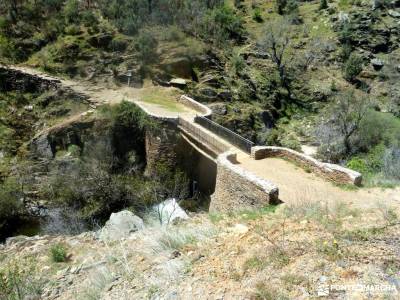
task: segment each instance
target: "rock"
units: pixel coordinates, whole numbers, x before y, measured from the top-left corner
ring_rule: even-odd
[[[164,60],[160,66],[160,68],[168,74],[182,78],[191,78],[192,76],[192,63],[189,58],[183,57],[176,57],[174,58],[169,58],[165,60]]]
[[[17,244],[21,242],[25,242],[25,241],[29,240],[29,237],[22,235],[18,235],[20,236],[16,236],[7,238],[5,243],[6,247],[8,247],[14,244]]]
[[[201,98],[199,99],[203,99],[205,101],[216,101],[218,97],[218,95],[216,91],[212,88],[208,87],[204,87],[199,90],[199,95]]]
[[[208,106],[212,111],[214,114],[222,115],[226,115],[227,113],[227,108],[225,104],[223,103],[213,103],[209,105]]]
[[[377,58],[375,58],[371,60],[371,63],[373,67],[375,70],[379,70],[383,68],[384,64],[384,63],[381,59]]]
[[[235,224],[235,226],[229,228],[228,230],[231,232],[238,234],[242,234],[247,233],[249,229],[248,228],[248,227],[242,224]]]
[[[51,159],[53,158],[53,154],[51,146],[47,135],[40,135],[39,137],[35,138],[32,142],[30,146],[31,149],[38,157],[47,159]]]
[[[117,213],[112,213],[109,220],[108,220],[103,228],[98,232],[98,236],[100,240],[105,241],[113,241],[128,237],[131,233],[135,232],[144,228],[143,220],[131,212],[129,211],[125,210]]]
[[[275,122],[274,118],[270,112],[268,111],[263,111],[260,116],[266,128],[270,129],[274,127]]]
[[[170,80],[169,84],[172,86],[179,88],[183,88],[182,89],[186,87],[187,85],[187,81],[185,79],[179,78],[175,78],[171,80]]]
[[[218,97],[223,100],[226,101],[230,101],[232,98],[232,93],[230,91],[226,90],[224,91],[222,91],[218,93]]]
[[[343,24],[344,23],[348,23],[350,21],[349,14],[342,11],[340,11],[338,15],[338,21]]]
[[[388,10],[388,14],[393,17],[396,18],[400,18],[400,12],[393,10]]]
[[[180,207],[175,198],[173,198],[165,201],[153,207],[154,210],[157,215],[158,218],[162,224],[168,224],[178,220],[184,220],[189,219],[189,217],[184,210]]]

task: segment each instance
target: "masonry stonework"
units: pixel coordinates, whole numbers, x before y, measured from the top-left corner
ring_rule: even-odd
[[[279,192],[277,187],[272,183],[262,179],[249,172],[247,172],[232,163],[235,159],[236,154],[227,152],[220,155],[217,161],[217,173],[215,191],[211,197],[210,208],[209,207],[210,212],[224,212],[235,211],[243,209],[252,209],[279,202]]]
[[[251,153],[252,158],[258,160],[269,157],[278,157],[287,159],[298,164],[303,168],[310,169],[314,173],[333,182],[341,184],[353,184],[358,186],[361,185],[362,179],[362,175],[355,171],[333,164],[321,162],[311,157],[288,148],[268,146],[257,146],[252,148]]]

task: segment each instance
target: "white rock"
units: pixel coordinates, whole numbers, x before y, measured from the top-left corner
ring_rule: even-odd
[[[171,223],[175,220],[177,219],[181,219],[185,220],[190,218],[189,217],[184,210],[180,207],[175,198],[173,198],[165,201],[159,204],[154,206],[153,209],[155,212],[158,218],[162,224],[167,224]]]
[[[110,219],[106,223],[104,227],[98,232],[98,236],[100,240],[107,241],[113,241],[128,237],[131,233],[135,232],[144,228],[143,220],[131,212],[129,211],[125,210],[117,213],[111,214]]]
[[[247,233],[249,229],[248,228],[248,227],[242,224],[235,224],[234,226],[229,228],[229,232],[230,231],[234,233],[241,234]]]

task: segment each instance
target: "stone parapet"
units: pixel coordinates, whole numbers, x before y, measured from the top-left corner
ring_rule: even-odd
[[[232,152],[226,152],[218,156],[217,163],[217,174],[215,192],[211,197],[210,210],[211,211],[225,212],[238,210],[259,208],[266,205],[279,202],[279,189],[272,183],[260,178],[253,174],[243,169],[239,166],[235,165],[236,157],[236,153]]]
[[[353,184],[358,186],[361,185],[362,179],[362,175],[359,173],[350,169],[339,166],[339,165],[321,162],[311,157],[288,148],[269,146],[256,146],[251,148],[251,157],[258,160],[270,157],[279,157],[287,159],[296,163],[302,167],[308,169],[322,177],[339,184]]]
[[[212,112],[212,110],[206,106],[202,104],[187,96],[183,95],[182,95],[179,100],[179,102],[180,102],[186,106],[189,107],[197,112],[199,112],[199,116],[200,115],[204,117],[208,117],[211,116]]]

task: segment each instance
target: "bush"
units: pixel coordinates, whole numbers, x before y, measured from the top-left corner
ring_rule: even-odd
[[[113,51],[117,51],[121,52],[125,51],[128,45],[128,41],[122,36],[117,36],[115,37],[114,37],[110,44],[110,49]]]
[[[141,31],[138,37],[136,44],[136,48],[139,53],[139,56],[143,64],[145,64],[153,62],[157,57],[157,50],[158,42],[154,35],[152,31],[148,30],[144,30],[146,31]]]
[[[0,267],[0,299],[8,300],[37,299],[41,299],[41,296],[45,283],[43,279],[37,276],[39,270],[34,260],[29,258],[23,261],[13,262],[6,264],[2,264]]]
[[[21,190],[19,186],[14,178],[8,178],[7,180],[0,184],[0,232],[7,223],[19,217],[24,211],[24,206],[22,200],[23,195]]]
[[[328,7],[328,5],[327,0],[320,0],[320,4],[319,8],[320,10],[327,9]]]
[[[287,5],[287,0],[276,0],[275,3],[276,10],[278,14],[283,15],[285,11],[286,3]]]
[[[255,8],[253,12],[253,20],[255,20],[257,22],[261,23],[263,20],[261,12],[261,9],[259,8]]]
[[[66,250],[62,244],[54,244],[50,249],[50,254],[53,262],[57,262],[58,263],[62,262],[66,262],[67,258],[67,254]]]
[[[377,145],[382,143],[388,146],[393,145],[397,145],[400,140],[400,120],[391,114],[389,113],[384,113],[370,110],[363,119],[360,125],[360,129],[356,138],[357,140],[356,146],[358,151],[368,152]]]
[[[63,13],[68,23],[78,23],[80,19],[79,2],[79,0],[68,0],[65,4],[63,9]]]
[[[400,148],[391,147],[393,148],[386,149],[383,159],[383,171],[384,175],[388,178],[392,178],[396,180],[400,180]]]
[[[363,68],[363,59],[357,55],[353,53],[352,53],[347,60],[344,65],[343,70],[343,75],[346,80],[350,82],[353,82],[358,75],[359,75]]]

